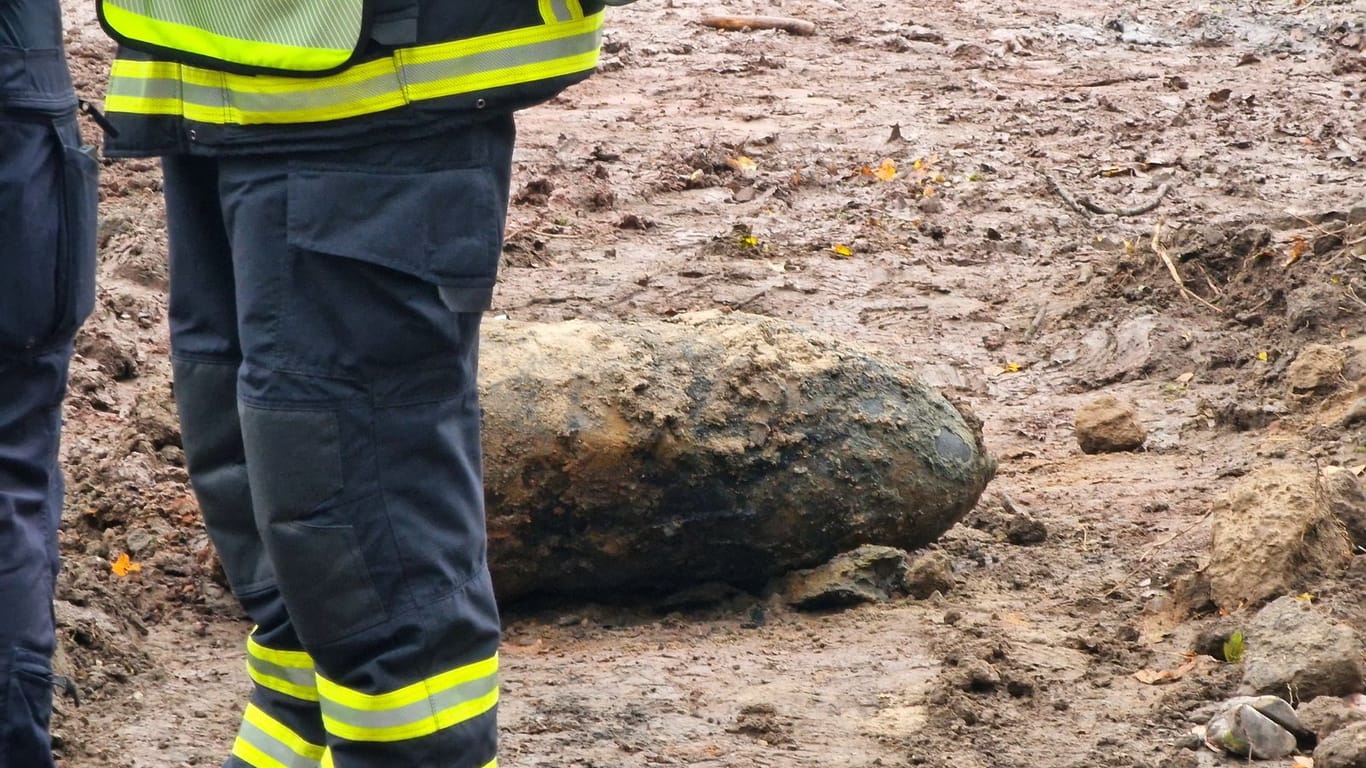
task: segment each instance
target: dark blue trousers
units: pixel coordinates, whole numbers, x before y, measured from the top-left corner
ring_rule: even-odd
[[[495,764],[499,622],[486,564],[479,412],[476,384],[479,321],[492,292],[507,201],[513,129],[510,115],[417,141],[311,154],[163,158],[170,242],[170,311],[175,388],[191,482],[234,593],[256,625],[246,643],[253,688],[227,766],[266,768],[484,768]]]
[[[55,643],[52,603],[58,566],[57,536],[63,491],[58,455],[61,409],[74,333],[92,308],[95,254],[96,163],[81,147],[74,112],[60,116],[0,107],[0,768],[43,768],[53,766],[48,731],[52,700],[51,658]],[[4,70],[4,53],[0,48],[0,70]]]

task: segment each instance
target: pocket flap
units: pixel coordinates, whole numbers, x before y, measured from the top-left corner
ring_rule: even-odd
[[[489,170],[477,167],[446,169],[411,174],[329,169],[296,169],[289,174],[287,223],[289,243],[293,248],[355,259],[405,272],[438,285],[455,285],[473,280],[491,281],[496,273],[503,231],[503,215]]]

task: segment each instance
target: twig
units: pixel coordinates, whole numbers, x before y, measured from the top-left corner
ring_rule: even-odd
[[[1137,206],[1126,208],[1109,208],[1093,202],[1089,197],[1083,196],[1074,198],[1051,176],[1045,174],[1045,177],[1054,191],[1072,208],[1080,213],[1089,212],[1104,215],[1112,215],[1128,217],[1141,215],[1150,212],[1158,207],[1167,194],[1171,191],[1172,186],[1170,182],[1165,182],[1159,186],[1155,198],[1148,202]]]
[[[750,30],[778,29],[794,35],[807,36],[814,35],[817,27],[814,23],[805,20],[787,17],[761,16],[709,15],[701,17],[701,23],[714,28],[737,31]]]
[[[1079,213],[1086,213],[1086,210],[1050,175],[1044,174],[1044,177],[1048,183],[1051,189],[1057,193],[1069,207]]]
[[[1028,327],[1023,337],[1023,341],[1028,344],[1041,328],[1046,317],[1048,306],[1048,301],[1042,301],[1032,321]]]
[[[1297,219],[1320,232],[1322,236],[1331,237],[1336,237],[1343,241],[1341,246],[1350,247],[1366,242],[1366,235],[1350,240],[1345,240],[1344,235],[1353,226],[1344,223],[1342,227],[1335,231],[1329,231],[1322,226],[1305,217],[1298,214],[1290,213],[1292,217]]]
[[[1346,290],[1346,293],[1356,302],[1366,308],[1366,300],[1363,300],[1356,292],[1354,287],[1349,283],[1345,286]]]
[[[1171,190],[1172,186],[1170,182],[1165,182],[1159,186],[1155,198],[1147,203],[1132,207],[1111,209],[1092,202],[1088,197],[1079,197],[1079,202],[1090,211],[1099,214],[1123,216],[1127,217],[1141,215],[1156,209],[1165,197]]]
[[[1158,76],[1154,74],[1136,73],[1132,74],[1112,76],[1095,80],[1069,83],[1063,82],[1029,81],[1002,79],[998,82],[1011,85],[1031,87],[1062,88],[1085,88],[1102,87],[1121,83],[1148,80]]]
[[[1208,271],[1201,265],[1197,263],[1196,265],[1212,292],[1217,297],[1223,297],[1223,290],[1217,286],[1213,281]]]
[[[1217,312],[1222,314],[1224,310],[1206,300],[1187,288],[1170,255],[1162,245],[1160,239],[1161,221],[1154,226],[1154,232],[1151,242],[1151,247],[1164,263],[1180,292],[1188,298],[1192,299]]]

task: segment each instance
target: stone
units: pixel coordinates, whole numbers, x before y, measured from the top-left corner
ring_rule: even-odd
[[[1009,543],[1021,546],[1028,546],[1042,543],[1047,540],[1048,532],[1044,523],[1030,516],[1023,514],[1018,514],[1008,519],[1005,525],[1005,538]]]
[[[755,590],[781,574],[815,566],[867,543],[916,550],[934,541],[973,508],[995,470],[995,462],[982,445],[980,422],[945,399],[911,369],[848,342],[771,318],[715,311],[680,315],[667,321],[527,323],[496,321],[483,323],[480,389],[483,412],[490,566],[500,599],[511,600],[538,592],[601,599],[620,594],[665,594],[712,580]]]
[[[1286,386],[1293,397],[1305,397],[1334,388],[1343,382],[1344,369],[1347,358],[1345,353],[1331,346],[1320,344],[1311,344],[1301,349],[1286,371]]]
[[[1277,760],[1293,754],[1298,746],[1294,734],[1263,710],[1261,703],[1263,699],[1280,701],[1274,697],[1262,697],[1262,699],[1245,699],[1234,700],[1223,710],[1212,718],[1206,727],[1206,738],[1212,743],[1236,755],[1267,760]],[[1282,701],[1283,706],[1289,710],[1289,705]]]
[[[1366,674],[1362,662],[1363,644],[1352,629],[1327,617],[1307,600],[1286,596],[1272,602],[1258,612],[1248,624],[1245,643],[1243,689],[1253,693],[1288,696],[1296,700],[1309,700],[1319,696],[1341,696],[1361,690]]]
[[[1304,727],[1321,740],[1344,727],[1353,723],[1366,722],[1366,708],[1355,706],[1349,697],[1327,696],[1320,696],[1298,706],[1297,714]]]
[[[914,559],[904,579],[904,591],[913,597],[921,599],[929,598],[936,592],[947,594],[955,584],[951,559],[945,553],[936,551],[922,555]]]
[[[1337,731],[1321,741],[1313,753],[1314,768],[1366,768],[1366,722],[1358,722]]]
[[[1103,396],[1078,409],[1075,418],[1074,432],[1079,446],[1084,453],[1091,454],[1107,452],[1133,451],[1142,447],[1147,437],[1146,430],[1139,421],[1136,408],[1131,404],[1122,402],[1111,396]]]
[[[904,592],[907,576],[910,570],[909,557],[904,551],[889,547],[866,545],[850,552],[842,554],[820,567],[796,572],[787,577],[782,590],[788,603],[796,609],[811,610],[843,607],[860,603],[884,602]]]
[[[1334,516],[1342,524],[1350,538],[1352,546],[1366,548],[1366,495],[1357,476],[1351,471],[1342,467],[1327,467],[1320,473],[1322,489],[1328,505]]]
[[[1239,479],[1227,493],[1215,500],[1213,507],[1211,556],[1207,572],[1214,603],[1229,612],[1245,605],[1257,606],[1275,597],[1298,592],[1311,578],[1343,570],[1351,556],[1350,542],[1321,491],[1317,475],[1291,465],[1276,464],[1262,467]]]

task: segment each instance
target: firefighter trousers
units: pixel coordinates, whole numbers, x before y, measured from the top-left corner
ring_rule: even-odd
[[[163,158],[170,248],[170,313],[174,383],[191,483],[233,592],[255,625],[247,641],[248,670],[253,686],[227,766],[231,768],[483,768],[496,765],[499,621],[486,563],[477,373],[479,321],[490,297],[503,234],[514,129],[510,115],[421,139],[338,152]]]
[[[94,305],[96,162],[81,142],[74,112],[56,114],[0,107],[0,616],[0,768],[50,768],[53,764],[49,734],[54,676],[50,665],[55,643],[52,601],[59,564],[57,530],[60,523],[63,485],[58,459],[61,412],[74,334]],[[0,51],[0,74],[4,74],[4,54]]]

